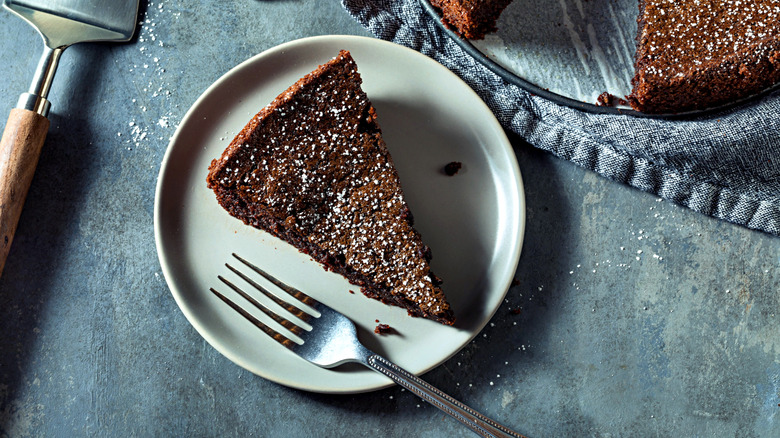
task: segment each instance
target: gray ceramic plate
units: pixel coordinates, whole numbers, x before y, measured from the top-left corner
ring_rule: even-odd
[[[159,176],[155,207],[155,232],[160,263],[172,294],[187,319],[212,346],[237,364],[254,373],[284,385],[319,392],[361,392],[389,386],[390,380],[369,370],[348,366],[328,371],[307,363],[266,337],[208,292],[210,287],[219,287],[217,275],[229,275],[224,265],[235,251],[287,282],[350,316],[356,323],[363,342],[415,374],[424,373],[456,353],[482,329],[500,305],[513,278],[519,258],[525,219],[524,193],[516,159],[503,130],[486,105],[465,83],[439,64],[412,50],[376,39],[348,36],[325,36],[294,41],[261,53],[229,71],[203,94],[186,114],[167,150]],[[396,164],[418,229],[434,252],[433,269],[445,281],[444,286],[459,321],[454,328],[406,315],[406,311],[366,298],[340,276],[325,271],[320,265],[273,236],[252,228],[227,215],[204,184],[208,166],[253,115],[300,77],[336,55],[340,49],[351,50],[364,81],[364,88],[376,108],[385,139]],[[462,161],[463,169],[455,176],[445,176],[440,169],[450,161]],[[381,336],[373,333],[377,320],[392,326],[398,334]]]

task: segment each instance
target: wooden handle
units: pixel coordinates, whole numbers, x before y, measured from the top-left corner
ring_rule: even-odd
[[[3,270],[24,204],[50,123],[48,119],[32,111],[21,109],[12,109],[0,143],[0,277]]]

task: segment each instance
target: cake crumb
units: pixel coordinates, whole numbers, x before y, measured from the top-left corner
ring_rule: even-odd
[[[628,101],[622,98],[619,98],[610,93],[605,91],[597,97],[596,105],[606,107],[623,106],[628,105]]]
[[[597,98],[596,106],[606,106],[610,107],[614,105],[614,95],[611,94],[607,92],[602,92]]]
[[[393,329],[390,325],[382,323],[379,323],[374,330],[374,333],[381,335],[389,334],[393,334],[395,333],[395,329]]]
[[[457,161],[452,161],[444,166],[444,173],[449,176],[453,176],[459,172],[459,171],[462,167],[462,163]]]

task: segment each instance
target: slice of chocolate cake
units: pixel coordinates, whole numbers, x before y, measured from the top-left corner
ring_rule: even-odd
[[[348,51],[341,51],[338,56],[299,80],[251,119],[218,159],[212,161],[207,179],[208,187],[214,191],[218,202],[233,216],[248,224],[277,236],[362,288],[362,292],[369,297],[406,308],[410,315],[428,318],[450,326],[454,323],[453,313],[439,285],[440,281],[430,270],[431,253],[413,226],[412,215],[405,200],[398,174],[383,140],[374,109],[361,87],[362,82],[355,63]]]
[[[463,36],[470,39],[480,39],[484,38],[486,34],[495,30],[496,23],[502,11],[510,4],[512,0],[430,0],[431,5],[441,10],[443,22],[454,29]]]
[[[640,0],[640,9],[633,90],[628,100],[635,109],[650,113],[678,112],[701,109],[725,103],[757,93],[780,81],[780,0],[703,0],[699,1],[657,0]]]

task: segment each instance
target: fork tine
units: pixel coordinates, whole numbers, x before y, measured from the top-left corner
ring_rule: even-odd
[[[224,302],[272,338],[289,349],[293,349],[298,344],[286,337],[256,318],[231,300],[213,288],[209,290]]]
[[[301,302],[314,308],[320,305],[320,303],[303,292],[280,281],[263,270],[235,253],[231,254],[248,267],[265,278],[280,289],[284,291]]]
[[[227,263],[225,266],[238,276],[261,292],[275,303],[289,312],[300,320],[308,323],[313,316],[292,304],[289,303],[279,298],[273,293],[241,272],[237,269]],[[243,296],[254,303],[257,307],[257,305],[251,297]]]
[[[298,335],[305,330],[292,322],[280,316],[271,310],[266,306],[255,299],[250,295],[234,284],[221,276],[217,278],[236,292],[262,312],[281,325],[295,334]]]

